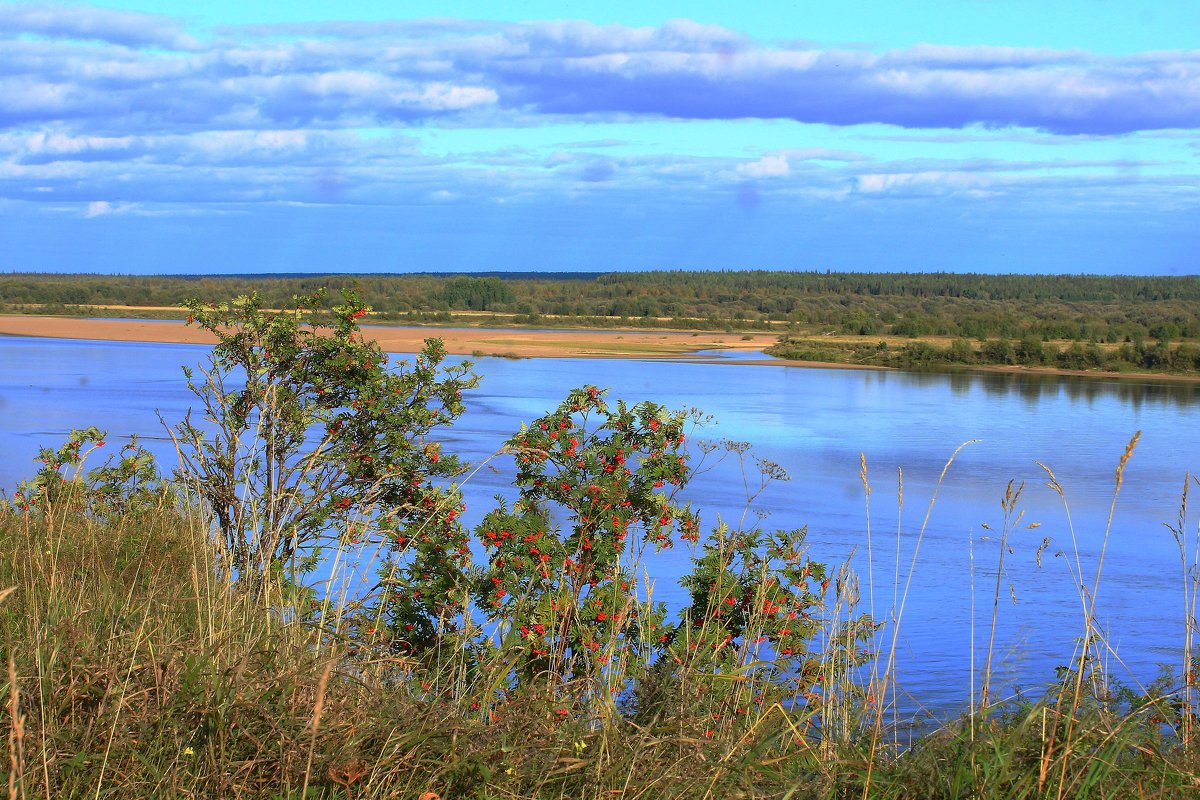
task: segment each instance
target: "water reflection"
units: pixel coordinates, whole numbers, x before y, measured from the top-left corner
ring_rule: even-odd
[[[968,392],[971,388],[974,382],[972,374],[963,371],[953,371],[946,374],[953,392],[960,395]]]
[[[1090,404],[1100,397],[1111,397],[1136,409],[1145,404],[1166,404],[1182,407],[1195,405],[1200,399],[1200,383],[1190,381],[1142,380],[1019,372],[986,372],[970,373],[949,373],[952,386],[966,388],[978,384],[991,395],[1010,395],[1016,393],[1026,400],[1036,402],[1044,397],[1055,397],[1062,393],[1075,402],[1083,401]]]

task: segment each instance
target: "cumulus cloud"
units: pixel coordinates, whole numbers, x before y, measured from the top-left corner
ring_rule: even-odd
[[[84,218],[91,219],[101,217],[139,213],[140,205],[136,203],[115,203],[107,201],[94,201],[87,203],[83,211]]]
[[[857,190],[866,194],[896,193],[915,194],[941,194],[962,191],[981,191],[992,183],[992,179],[978,173],[928,171],[907,173],[869,173],[857,177]]]
[[[10,5],[0,6],[0,37],[24,34],[59,39],[98,40],[133,47],[164,47],[174,49],[189,49],[196,46],[196,41],[185,33],[181,25],[170,17],[79,5]]]
[[[116,131],[130,127],[161,131],[218,124],[246,128],[308,124],[343,128],[463,117],[488,124],[525,124],[541,115],[625,115],[691,119],[786,119],[836,125],[883,123],[914,129],[1017,126],[1065,134],[1104,134],[1200,126],[1200,50],[1105,57],[1074,50],[926,45],[877,52],[758,42],[729,29],[678,19],[653,28],[576,22],[487,23],[446,20],[235,27],[203,40],[192,39],[172,18],[80,6],[0,5],[0,37],[6,37],[0,63],[0,125],[64,123]]]
[[[85,218],[93,218],[106,215],[112,212],[112,206],[106,201],[94,201],[89,203],[84,211]]]
[[[924,59],[919,52],[867,53],[752,51],[728,61],[718,54],[677,52],[613,53],[583,57],[542,58],[501,65],[496,72],[512,95],[544,112],[569,113],[619,112],[696,119],[775,118],[838,125],[883,123],[912,128],[954,128],[972,125],[1037,128],[1058,133],[1114,133],[1200,125],[1200,52],[1083,61],[1073,52],[1056,61],[1039,52],[1036,56],[1016,54],[999,66],[992,54],[977,58],[970,48],[959,48],[959,62],[949,62],[943,54]]]
[[[578,22],[491,23],[448,19],[246,27],[188,32],[172,18],[74,6],[25,4],[0,6],[0,198],[63,204],[88,217],[149,213],[155,204],[220,203],[361,204],[507,202],[524,199],[645,192],[691,201],[712,191],[749,208],[771,208],[782,196],[869,202],[873,198],[967,194],[977,197],[1015,191],[1069,170],[1121,172],[1117,159],[1054,163],[879,163],[863,153],[802,146],[696,155],[658,140],[647,148],[640,134],[609,138],[613,128],[642,121],[782,119],[831,125],[888,123],[899,136],[990,140],[996,133],[1044,142],[1110,134],[1200,127],[1200,51],[1101,57],[1081,51],[928,45],[881,51],[823,48],[808,42],[760,42],[725,28],[678,19],[653,28]],[[505,128],[513,147],[478,142],[425,155],[410,131]],[[574,129],[554,143],[522,142],[514,132],[540,125],[581,126],[608,122],[603,138],[589,139]],[[1194,177],[1177,167],[1163,194],[1194,196]],[[1129,172],[1121,180],[1149,187],[1157,176]]]
[[[747,178],[762,178],[783,177],[789,175],[790,167],[788,160],[784,155],[768,155],[756,161],[739,164],[736,171],[741,176]]]

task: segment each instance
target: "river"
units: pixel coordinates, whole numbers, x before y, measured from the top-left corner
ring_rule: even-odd
[[[976,672],[981,668],[996,589],[1003,497],[1010,480],[1025,487],[1017,508],[1025,514],[1012,536],[999,596],[995,681],[999,693],[1038,694],[1070,658],[1081,628],[1080,602],[1066,564],[1074,559],[1068,515],[1038,461],[1050,468],[1063,487],[1085,577],[1094,576],[1113,497],[1116,465],[1135,431],[1143,432],[1117,498],[1097,604],[1098,621],[1109,634],[1112,673],[1133,685],[1154,679],[1159,664],[1179,665],[1184,623],[1181,557],[1167,524],[1177,521],[1185,476],[1200,470],[1200,387],[1026,375],[912,373],[751,365],[638,360],[485,358],[476,363],[482,384],[467,397],[468,409],[446,439],[446,446],[478,464],[489,458],[521,424],[556,406],[570,388],[587,384],[610,388],[610,397],[701,409],[716,420],[690,437],[751,442],[755,454],[783,465],[792,480],[772,484],[758,499],[748,521],[770,528],[807,527],[811,556],[834,564],[851,557],[878,618],[889,620],[894,608],[897,559],[903,585],[920,532],[924,531],[899,632],[899,678],[912,706],[940,716],[966,704],[971,684],[973,640]],[[114,444],[135,432],[168,453],[156,412],[177,420],[191,401],[179,368],[202,362],[207,348],[197,346],[0,337],[0,486],[7,491],[32,472],[37,447],[59,443],[70,428],[96,425],[109,431]],[[740,519],[746,493],[736,464],[729,460],[695,479],[687,494],[701,510],[706,525]],[[509,464],[498,457],[467,482],[468,519],[480,518],[496,494],[511,494]],[[677,548],[651,561],[656,597],[677,608],[684,598],[675,583],[687,566],[688,550]],[[871,490],[869,509],[859,471],[865,457]],[[1195,549],[1198,521],[1192,513],[1187,523],[1189,547]],[[931,505],[936,484],[948,460],[963,444]],[[1051,539],[1038,566],[1036,552],[1046,536]]]

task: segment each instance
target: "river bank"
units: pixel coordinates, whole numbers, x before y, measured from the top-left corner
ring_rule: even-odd
[[[441,338],[448,352],[456,355],[543,358],[566,357],[655,357],[703,360],[710,357],[705,351],[722,350],[755,352],[775,343],[777,336],[765,333],[692,332],[622,329],[600,330],[546,330],[445,327],[380,326],[371,325],[363,327],[363,333],[389,352],[417,352],[426,338]],[[202,329],[167,320],[108,319],[22,315],[0,315],[0,335],[161,343],[211,344],[216,339]]]
[[[426,338],[441,338],[449,354],[477,357],[533,358],[637,358],[763,365],[855,369],[889,369],[885,367],[810,360],[794,360],[751,356],[778,342],[778,334],[761,332],[705,332],[626,328],[600,329],[548,329],[368,325],[363,328],[364,335],[374,339],[387,352],[417,352]],[[109,319],[40,315],[14,314],[0,316],[0,335],[126,342],[212,344],[216,339],[203,330],[174,320]],[[983,365],[957,368],[992,373],[1082,377],[1141,382],[1198,383],[1200,375],[1063,369],[1043,367]],[[732,359],[713,355],[714,350],[746,355]]]

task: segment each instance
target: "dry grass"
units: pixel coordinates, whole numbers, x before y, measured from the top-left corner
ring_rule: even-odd
[[[891,648],[872,636],[866,666],[850,669],[844,654],[855,645],[850,624],[858,614],[857,577],[846,567],[833,571],[811,655],[824,677],[821,696],[755,704],[771,677],[749,666],[720,675],[700,660],[692,670],[647,671],[617,706],[574,705],[565,716],[552,697],[531,692],[505,702],[500,714],[471,708],[480,686],[502,680],[502,665],[473,685],[463,684],[454,658],[423,688],[404,659],[379,647],[346,622],[347,608],[331,606],[302,622],[279,587],[250,597],[214,580],[206,526],[194,517],[160,510],[105,526],[69,513],[23,514],[0,513],[0,642],[3,666],[4,785],[10,798],[109,797],[416,798],[431,792],[442,798],[596,797],[1192,798],[1199,789],[1193,682],[1164,683],[1145,692],[1124,692],[1099,672],[1100,628],[1095,622],[1101,564],[1084,595],[1083,627],[1092,646],[1045,698],[1019,705],[983,701],[972,713],[904,749],[891,740],[886,711],[895,691]],[[1186,504],[1179,519],[1186,611],[1192,615],[1181,655],[1192,679],[1196,551],[1183,534]],[[900,625],[908,575],[896,575],[898,606],[886,618],[894,631]],[[746,714],[710,719],[716,695]],[[1018,498],[1010,496],[1013,524]]]

